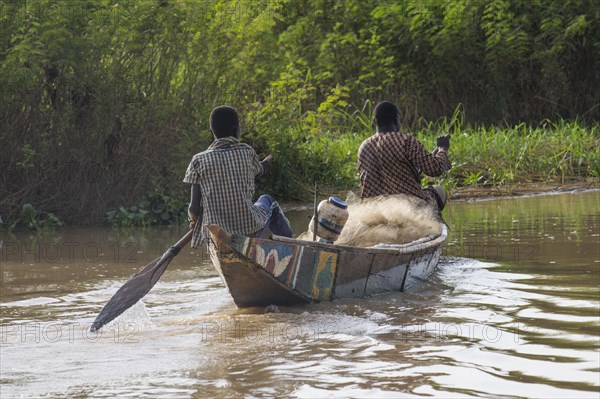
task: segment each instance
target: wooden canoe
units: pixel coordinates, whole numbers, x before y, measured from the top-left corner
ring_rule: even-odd
[[[353,247],[299,240],[276,236],[271,239],[255,238],[235,234],[230,235],[217,225],[207,226],[211,236],[209,252],[213,264],[223,280],[238,307],[247,307],[275,305],[289,305],[333,300],[343,298],[360,298],[390,291],[403,291],[429,276],[435,268],[439,260],[443,246],[447,238],[447,227],[442,223],[441,234],[420,239],[407,244],[386,245],[382,244],[366,248]]]

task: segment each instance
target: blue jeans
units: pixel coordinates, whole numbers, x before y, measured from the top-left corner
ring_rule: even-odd
[[[256,234],[256,237],[261,237],[268,229],[274,235],[289,237],[293,237],[293,233],[289,222],[276,201],[270,195],[263,195],[256,201],[255,205],[260,207],[265,210],[267,217],[265,227]]]

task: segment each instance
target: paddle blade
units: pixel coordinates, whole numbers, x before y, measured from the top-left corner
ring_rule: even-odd
[[[90,331],[94,332],[120,315],[144,297],[157,282],[174,256],[162,255],[164,256],[154,260],[133,276],[119,289],[104,307],[92,324]]]

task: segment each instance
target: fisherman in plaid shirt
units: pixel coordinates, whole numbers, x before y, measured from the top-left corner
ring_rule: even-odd
[[[255,189],[255,179],[267,172],[272,158],[271,154],[261,162],[253,148],[239,141],[241,127],[237,111],[233,107],[221,106],[214,109],[210,116],[210,128],[216,140],[205,151],[195,155],[189,165],[183,181],[192,185],[191,190],[191,200],[187,214],[193,227],[192,247],[197,247],[206,241],[208,236],[205,225],[216,224],[228,232],[250,236],[261,236],[268,228],[273,234],[289,237],[293,236],[289,222],[276,201],[268,195],[261,196],[256,203],[252,202]]]
[[[384,101],[375,106],[374,117],[377,131],[375,135],[368,138],[362,143],[358,153],[358,165],[362,189],[361,198],[367,198],[382,195],[404,194],[418,198],[437,208],[440,215],[446,201],[446,194],[440,186],[430,186],[425,189],[421,188],[421,172],[435,178],[451,168],[448,156],[450,138],[448,134],[437,138],[437,148],[430,154],[417,139],[407,133],[400,132],[400,114],[396,106],[388,101]]]

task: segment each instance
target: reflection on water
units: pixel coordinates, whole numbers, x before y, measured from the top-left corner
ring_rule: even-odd
[[[3,237],[0,302],[0,397],[116,397],[131,396],[168,398],[239,397],[404,397],[425,396],[450,397],[598,397],[600,365],[599,325],[600,193],[596,192],[504,200],[452,203],[445,216],[451,229],[444,257],[433,277],[406,293],[390,293],[363,300],[348,300],[290,308],[276,307],[237,310],[203,251],[183,250],[151,292],[137,305],[98,334],[88,333],[89,325],[99,310],[128,277],[182,236],[185,231],[170,228],[117,232],[107,229],[64,230],[46,238],[21,235]],[[310,211],[289,212],[297,233],[305,229]]]

